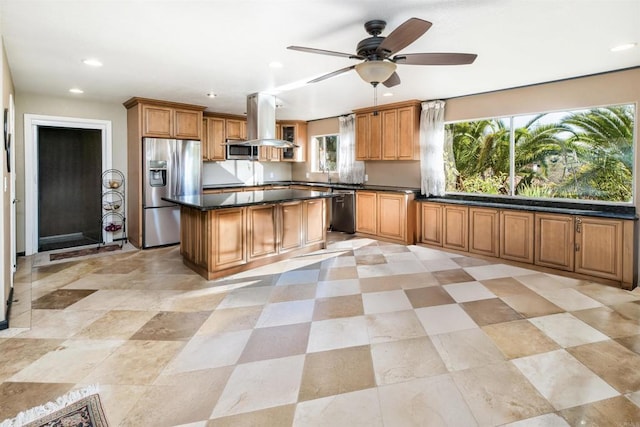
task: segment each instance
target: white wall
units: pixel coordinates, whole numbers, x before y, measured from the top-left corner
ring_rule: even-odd
[[[203,165],[203,186],[222,184],[245,184],[250,185],[261,184],[271,181],[291,181],[291,163],[285,162],[264,162],[241,160],[228,160],[220,162],[205,162]]]
[[[24,202],[25,198],[25,184],[24,167],[25,163],[24,124],[24,114],[31,114],[111,121],[112,125],[113,150],[112,157],[112,167],[121,170],[126,176],[127,160],[127,129],[126,110],[122,104],[105,103],[83,100],[81,95],[54,97],[18,92],[16,96],[16,139],[15,143],[16,161],[16,190],[18,202],[17,207],[17,252],[25,252],[25,221],[26,215]]]

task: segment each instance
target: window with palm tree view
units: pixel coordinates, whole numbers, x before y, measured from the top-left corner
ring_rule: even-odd
[[[630,203],[632,199],[633,165],[633,140],[635,109],[634,104],[627,104],[579,110],[487,119],[467,122],[450,123],[446,125],[447,147],[445,154],[448,192],[456,192],[519,196],[529,198],[557,198]]]

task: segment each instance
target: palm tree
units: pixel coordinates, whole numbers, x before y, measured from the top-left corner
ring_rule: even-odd
[[[630,202],[632,197],[634,107],[629,105],[595,108],[585,112],[575,113],[568,116],[560,122],[564,125],[570,127],[573,131],[573,135],[567,142],[578,148],[578,160],[581,164],[576,173],[575,179],[564,183],[559,188],[564,191],[575,192],[580,198],[589,198],[612,201]]]

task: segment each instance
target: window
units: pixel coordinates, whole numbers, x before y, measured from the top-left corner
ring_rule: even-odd
[[[633,165],[633,138],[635,105],[629,104],[578,110],[517,116],[446,124],[447,146],[445,157],[447,176],[447,191],[472,193],[497,194],[530,198],[555,198],[628,203],[632,201]]]
[[[312,152],[311,154],[312,172],[337,172],[337,156],[339,135],[324,135],[320,136],[312,136]]]

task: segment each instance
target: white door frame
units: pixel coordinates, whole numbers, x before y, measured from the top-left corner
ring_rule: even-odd
[[[102,140],[102,172],[112,168],[112,132],[111,121],[28,114],[24,114],[25,168],[25,255],[31,255],[38,252],[38,153],[38,126],[45,126],[101,130]]]

